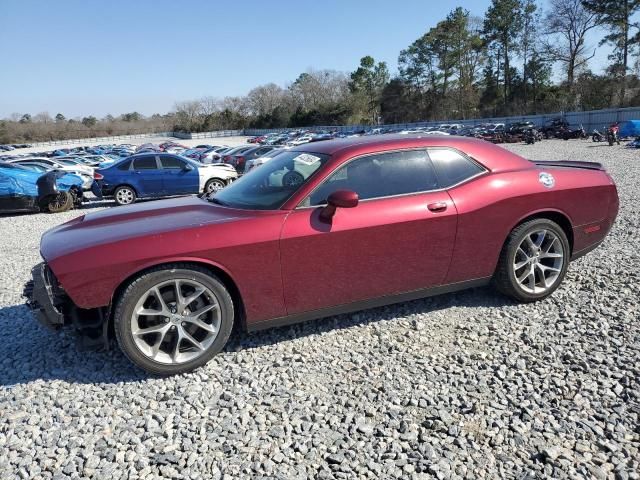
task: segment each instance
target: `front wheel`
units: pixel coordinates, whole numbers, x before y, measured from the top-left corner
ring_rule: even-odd
[[[204,193],[209,194],[216,193],[216,192],[225,188],[226,184],[223,180],[219,179],[210,179],[206,184],[204,189]]]
[[[552,294],[560,284],[566,274],[570,257],[570,248],[567,237],[561,227],[551,220],[545,219],[534,219],[518,226],[512,230],[503,247],[493,280],[494,284],[499,291],[521,302],[531,302],[543,299]]]
[[[225,286],[206,269],[194,265],[176,264],[151,270],[130,283],[117,302],[114,314],[114,325],[118,344],[127,357],[135,364],[150,373],[160,375],[172,375],[191,371],[205,364],[224,347],[232,330],[234,315],[233,301]]]

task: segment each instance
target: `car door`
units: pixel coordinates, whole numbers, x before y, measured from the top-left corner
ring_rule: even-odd
[[[163,171],[160,169],[156,155],[142,155],[134,158],[130,170],[132,186],[136,189],[138,196],[159,196],[163,195]]]
[[[297,208],[286,218],[281,236],[282,273],[287,311],[289,315],[441,285],[446,275],[455,239],[457,217],[455,207],[447,192],[439,189],[433,166],[424,150],[406,150],[381,153],[352,159],[333,173]],[[320,221],[319,216],[328,195],[337,190],[352,190],[359,194],[360,202],[355,208],[338,208],[330,224]]]
[[[160,155],[160,161],[163,173],[162,179],[163,183],[163,191],[165,195],[195,194],[199,192],[199,178],[198,169],[186,161],[175,156],[169,155]]]

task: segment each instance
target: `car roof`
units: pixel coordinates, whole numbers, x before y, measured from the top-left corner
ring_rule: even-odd
[[[351,157],[370,153],[402,149],[434,147],[445,147],[457,149],[479,161],[489,169],[493,171],[500,171],[525,168],[531,165],[525,158],[487,141],[468,137],[457,136],[410,134],[405,135],[397,134],[344,138],[304,144],[290,149],[294,151],[325,154],[333,156],[346,156]]]

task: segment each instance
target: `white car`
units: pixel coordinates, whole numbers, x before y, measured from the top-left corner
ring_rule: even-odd
[[[312,136],[308,135],[303,135],[287,142],[286,141],[286,145],[291,146],[296,146],[311,142],[313,138]]]
[[[186,151],[186,149],[182,147],[178,146],[168,146],[164,151],[165,153],[178,154],[178,155]]]
[[[262,165],[281,153],[287,150],[289,147],[283,147],[285,148],[274,149],[262,156],[246,161],[245,168],[244,172],[245,174],[255,167]]]
[[[214,146],[204,151],[204,152],[200,157],[200,161],[203,163],[210,163],[219,162],[222,156],[222,154],[230,149],[228,146]]]
[[[211,164],[198,164],[198,171],[200,182],[200,190],[208,194],[220,190],[238,178],[238,174],[236,170],[233,166],[223,163],[215,163]]]
[[[55,158],[39,157],[29,157],[25,158],[10,160],[10,162],[14,162],[33,161],[48,165],[52,168],[65,171],[72,173],[78,172],[87,175],[93,176],[93,168],[86,165],[77,164],[75,163],[71,165],[57,160]]]
[[[82,187],[84,191],[90,190],[94,182],[93,171],[90,175],[85,171],[79,171],[67,166],[60,167],[53,165],[53,166],[38,159],[17,159],[10,162],[24,167],[41,172],[56,170],[62,170],[66,172],[74,174],[82,179]]]
[[[446,136],[450,135],[450,133],[443,131],[434,130],[430,131],[425,131],[421,132],[421,134],[426,135],[442,135]]]

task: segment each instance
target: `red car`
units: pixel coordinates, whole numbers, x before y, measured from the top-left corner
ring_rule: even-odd
[[[549,296],[563,280],[570,261],[598,247],[609,231],[619,210],[616,185],[600,164],[583,162],[532,162],[487,142],[463,137],[367,136],[307,144],[284,152],[209,198],[191,197],[144,203],[85,215],[45,232],[40,245],[44,262],[36,266],[26,293],[41,322],[54,327],[70,324],[90,338],[106,340],[113,331],[122,350],[137,365],[150,372],[166,375],[190,371],[206,362],[223,348],[235,323],[247,330],[257,330],[493,283],[498,290],[524,303]]]

